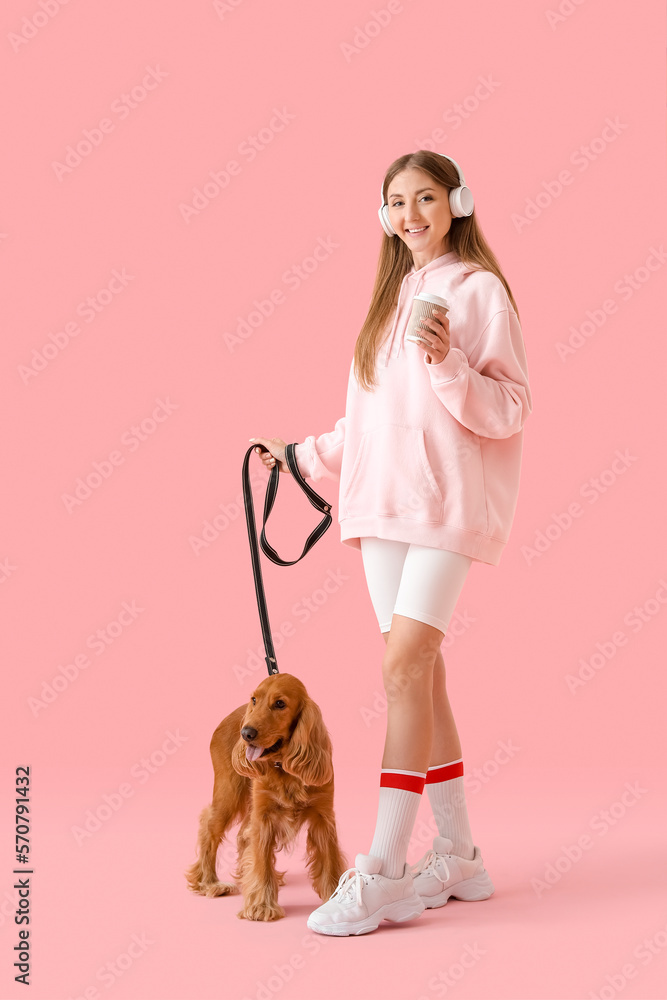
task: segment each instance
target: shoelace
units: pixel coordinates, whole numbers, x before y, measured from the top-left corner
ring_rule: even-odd
[[[409,868],[415,877],[423,871],[429,871],[433,874],[444,884],[450,879],[450,871],[444,855],[438,855],[433,849],[429,849],[420,860]],[[440,876],[436,870],[437,858],[441,859],[447,874],[445,880]]]
[[[347,898],[352,898],[352,894],[355,893],[357,905],[361,906],[362,902],[361,893],[362,884],[368,884],[371,876],[364,874],[357,867],[352,867],[344,872],[340,877],[338,885],[332,894],[330,898],[341,901]]]

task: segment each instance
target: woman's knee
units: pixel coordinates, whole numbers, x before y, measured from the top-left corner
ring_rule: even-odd
[[[382,666],[383,683],[387,695],[391,694],[395,697],[401,694],[406,695],[411,694],[418,697],[432,690],[433,686],[435,655],[414,650],[390,650],[388,646],[383,657]]]
[[[434,667],[442,638],[442,633],[435,628],[421,621],[394,613],[392,620],[392,626],[388,636],[382,662],[382,670],[385,689],[408,693],[419,694],[432,691]]]
[[[403,671],[383,672],[383,686],[388,702],[403,702],[408,703],[413,701],[424,705],[428,702],[432,702],[433,694],[432,680],[424,675],[419,667]]]

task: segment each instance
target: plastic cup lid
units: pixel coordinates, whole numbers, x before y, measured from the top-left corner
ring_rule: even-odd
[[[427,301],[445,308],[449,308],[449,305],[446,299],[437,295],[429,293],[419,293],[413,297],[416,299]]]

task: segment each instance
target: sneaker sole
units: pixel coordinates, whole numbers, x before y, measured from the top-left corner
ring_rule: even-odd
[[[440,893],[432,897],[421,896],[426,908],[435,908],[445,905],[450,897],[466,901],[479,901],[489,898],[496,890],[487,872],[484,872],[470,879],[464,880],[445,889]]]
[[[386,904],[364,920],[351,924],[318,924],[308,919],[307,927],[314,932],[334,936],[351,936],[369,933],[377,929],[382,920],[387,920],[391,922],[404,922],[419,916],[426,907],[424,900],[417,896],[417,901],[409,900]]]

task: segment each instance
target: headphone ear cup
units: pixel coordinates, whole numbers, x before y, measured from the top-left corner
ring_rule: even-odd
[[[388,205],[383,205],[378,212],[379,218],[383,229],[386,234],[391,237],[397,235],[389,219],[388,212]]]
[[[467,186],[463,185],[450,191],[449,199],[451,212],[454,217],[467,217],[472,214],[474,206],[474,201],[472,193]]]

